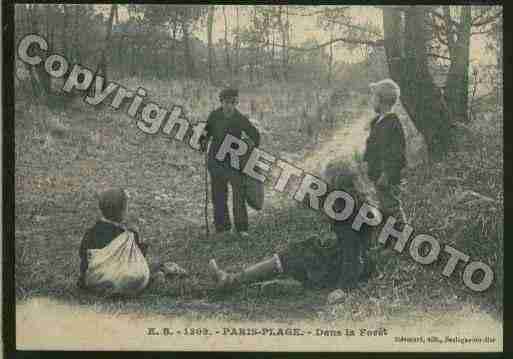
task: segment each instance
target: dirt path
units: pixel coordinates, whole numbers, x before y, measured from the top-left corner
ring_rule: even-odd
[[[313,148],[306,148],[298,152],[284,152],[280,153],[280,158],[289,162],[306,172],[316,175],[320,175],[323,166],[331,160],[343,158],[351,158],[355,152],[363,153],[366,139],[368,135],[368,124],[373,115],[371,111],[361,109],[354,113],[354,117],[350,118],[346,124],[336,129],[332,132],[319,136],[318,143],[314,144]],[[284,195],[274,190],[272,186],[268,186],[266,192],[265,203],[265,207],[282,208],[286,206],[290,206],[293,200],[293,192]],[[250,215],[254,215],[259,212],[250,211]]]
[[[299,166],[304,170],[315,174],[319,173],[323,165],[334,159],[344,157],[351,157],[355,151],[362,152],[364,148],[368,130],[366,128],[372,115],[371,111],[360,111],[356,117],[350,120],[349,124],[334,131],[330,138],[321,140],[322,145],[317,149],[306,154]]]

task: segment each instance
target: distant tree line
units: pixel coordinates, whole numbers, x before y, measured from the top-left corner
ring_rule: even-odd
[[[390,75],[402,88],[402,103],[419,130],[424,136],[432,158],[441,158],[449,150],[455,124],[468,122],[471,118],[472,68],[470,61],[470,42],[473,35],[487,36],[489,49],[497,55],[497,88],[502,89],[502,8],[497,6],[381,6],[383,28],[358,22],[348,6],[237,6],[229,10],[223,5],[111,5],[100,11],[97,5],[60,4],[56,5],[18,4],[15,9],[16,41],[25,34],[36,32],[47,37],[52,51],[62,53],[71,61],[86,65],[107,77],[119,78],[133,76],[169,79],[186,77],[204,79],[215,85],[242,82],[257,86],[267,81],[290,82],[303,82],[310,87],[326,88],[349,85],[360,89],[369,81]],[[317,19],[318,29],[328,35],[329,41],[308,40],[300,45],[291,43],[294,26],[293,17],[309,17]],[[42,96],[51,92],[51,80],[40,66],[30,70],[33,92]],[[334,46],[342,46],[365,54],[363,61],[355,65],[334,59]],[[215,44],[213,34],[216,20],[221,22],[223,32]],[[199,30],[207,34],[206,41],[199,40]],[[502,90],[497,90],[497,96],[502,97]],[[129,16],[119,16],[121,11]]]

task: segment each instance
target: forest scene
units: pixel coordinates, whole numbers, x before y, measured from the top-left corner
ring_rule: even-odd
[[[15,282],[17,310],[23,312],[25,304],[35,299],[51,300],[75,308],[88,308],[96,313],[137,318],[154,315],[198,320],[294,322],[308,320],[329,322],[384,323],[391,321],[448,323],[454,318],[488,317],[502,325],[503,295],[503,77],[502,6],[362,6],[234,5],[18,4],[14,6],[15,26]],[[144,133],[126,113],[128,106],[110,107],[113,95],[94,107],[83,99],[95,89],[63,91],[65,80],[76,63],[131,91],[145,89],[145,99],[170,109],[178,104],[191,124],[207,121],[210,112],[219,107],[219,92],[228,86],[239,89],[238,109],[259,129],[262,149],[317,177],[328,163],[342,158],[357,162],[361,161],[374,114],[368,85],[390,77],[400,88],[400,102],[395,108],[406,138],[406,168],[402,169],[401,199],[406,217],[417,233],[429,233],[443,246],[448,245],[489,266],[494,272],[493,284],[481,293],[467,289],[462,280],[464,265],[458,265],[451,276],[442,275],[449,254],[442,252],[436,262],[425,266],[413,261],[408,250],[398,253],[377,243],[370,244],[377,271],[368,281],[334,301],[326,300],[331,290],[311,290],[291,281],[277,287],[274,282],[256,283],[228,293],[217,292],[208,274],[208,261],[214,257],[224,269],[237,271],[286,247],[290,241],[314,235],[327,238],[333,235],[322,213],[294,200],[290,194],[273,191],[274,180],[266,181],[264,207],[260,212],[249,208],[249,239],[215,237],[205,155],[172,135]],[[148,258],[175,262],[189,273],[152,282],[136,297],[107,298],[78,290],[79,248],[85,232],[99,217],[97,194],[111,187],[124,187],[129,195],[127,219],[148,246]],[[51,54],[59,54],[68,60],[70,67],[61,79],[50,76],[43,61],[33,67],[20,59],[18,45],[27,34],[37,34],[47,39],[48,49],[35,52],[44,59]]]

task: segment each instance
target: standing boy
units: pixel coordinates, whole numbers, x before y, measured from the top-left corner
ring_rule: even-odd
[[[257,148],[260,142],[260,135],[258,131],[251,123],[248,118],[239,112],[236,107],[238,103],[238,89],[228,88],[221,91],[219,95],[221,106],[209,114],[206,127],[206,135],[202,140],[202,148],[206,151],[206,144],[212,139],[208,154],[208,168],[211,178],[211,186],[214,209],[214,219],[216,232],[220,233],[231,230],[231,226],[227,203],[228,183],[232,186],[233,212],[235,228],[241,237],[248,237],[248,215],[244,196],[243,179],[241,171],[230,167],[230,159],[227,155],[223,162],[216,159],[216,155],[220,148],[226,135],[229,134],[240,139],[243,131],[253,142]]]
[[[368,177],[375,183],[377,190],[382,212],[385,218],[393,215],[399,223],[405,223],[406,219],[399,198],[399,186],[401,178],[401,171],[406,164],[405,151],[405,136],[399,119],[392,109],[399,99],[400,93],[399,87],[392,79],[387,79],[374,83],[370,83],[371,95],[371,101],[373,108],[377,115],[371,122],[370,134],[367,140],[364,156],[364,160],[367,164]]]

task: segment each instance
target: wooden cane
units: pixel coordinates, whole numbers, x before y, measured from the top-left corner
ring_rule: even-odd
[[[206,238],[208,241],[209,237],[209,233],[208,214],[208,201],[209,203],[208,194],[209,194],[208,187],[208,151],[205,151],[205,159],[204,163],[205,175],[205,200],[204,213],[206,228]]]

